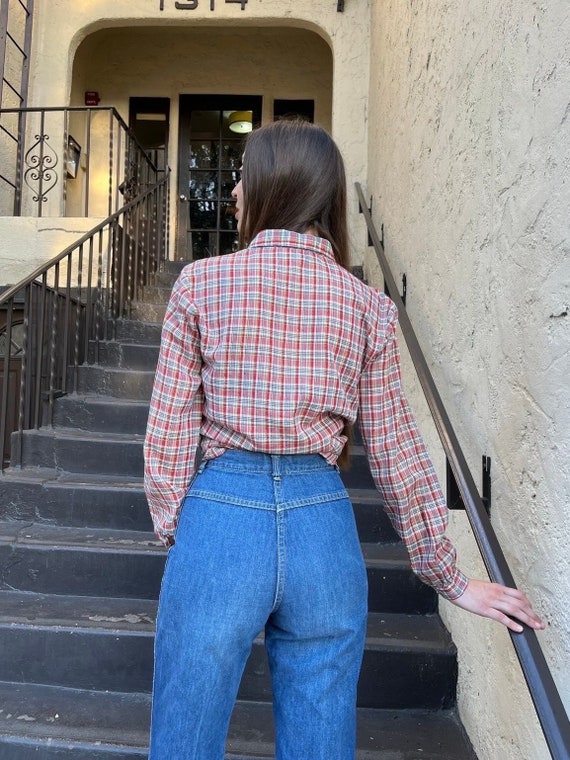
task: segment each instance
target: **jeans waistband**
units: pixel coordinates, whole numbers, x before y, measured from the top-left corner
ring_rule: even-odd
[[[294,472],[305,472],[337,469],[328,463],[321,454],[272,454],[233,449],[228,449],[220,456],[202,463],[202,467],[211,466],[222,469],[228,469],[270,474],[268,475],[284,474]]]

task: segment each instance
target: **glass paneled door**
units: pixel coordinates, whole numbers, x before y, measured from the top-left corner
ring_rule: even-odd
[[[236,112],[245,112],[255,126],[261,120],[261,97],[231,95],[227,96],[180,96],[180,135],[179,160],[177,258],[189,261],[229,253],[238,249],[237,225],[233,211],[234,205],[231,193],[238,180],[245,134],[231,130],[230,124],[235,121]]]

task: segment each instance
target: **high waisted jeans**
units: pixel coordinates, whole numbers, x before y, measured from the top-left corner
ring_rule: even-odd
[[[352,508],[337,470],[318,455],[279,456],[231,450],[201,466],[185,498],[174,545],[169,551],[161,592],[157,624],[150,760],[222,760],[228,726],[244,668],[255,637],[264,629],[272,681],[277,760],[353,760],[355,749],[356,689],[364,645],[367,605],[366,575]]]

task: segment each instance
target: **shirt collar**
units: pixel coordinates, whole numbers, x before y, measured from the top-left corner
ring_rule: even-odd
[[[277,230],[264,230],[257,234],[249,246],[249,248],[280,247],[307,249],[327,256],[334,259],[334,253],[331,245],[329,241],[323,238],[309,234],[304,234],[282,229]]]

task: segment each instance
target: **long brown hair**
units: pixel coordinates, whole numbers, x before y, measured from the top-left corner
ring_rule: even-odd
[[[311,231],[330,242],[337,263],[349,270],[349,254],[346,203],[346,179],[343,160],[339,150],[332,138],[323,128],[302,120],[283,120],[266,125],[249,134],[246,142],[243,160],[242,179],[244,209],[240,229],[240,248],[244,248],[259,232],[268,229],[285,229],[301,233]],[[343,470],[349,467],[352,430],[346,422],[342,433],[347,437],[347,442],[338,460],[338,464]]]
[[[341,154],[331,137],[322,127],[300,120],[282,120],[264,126],[250,133],[246,141],[243,161],[242,180],[244,203],[242,222],[240,226],[240,248],[245,247],[261,231],[267,229],[285,229],[301,233],[311,231],[330,242],[337,262],[345,268],[349,268],[349,258],[346,207],[346,178]]]

